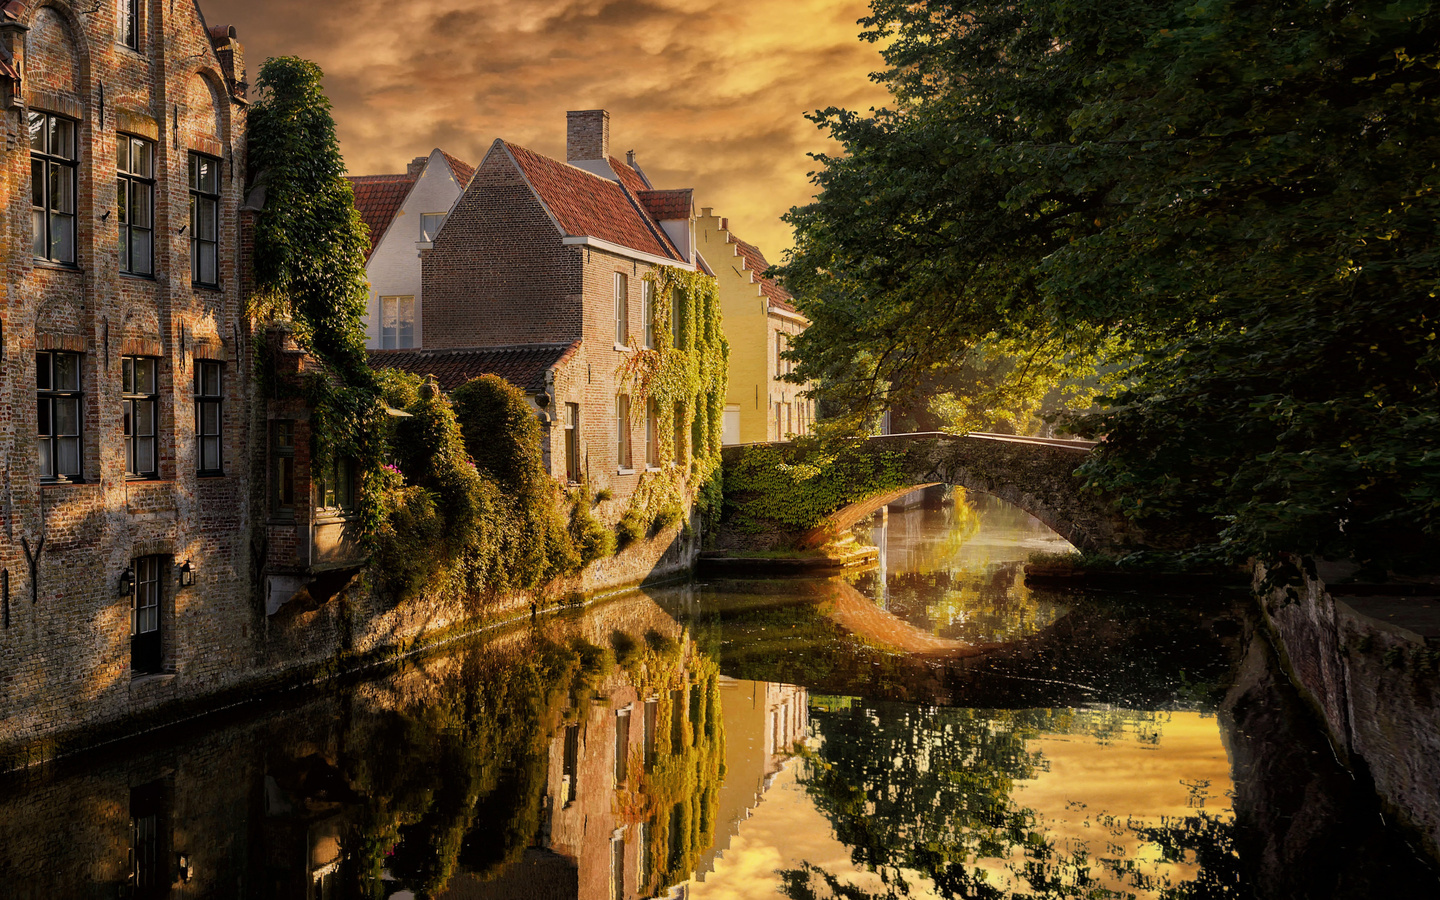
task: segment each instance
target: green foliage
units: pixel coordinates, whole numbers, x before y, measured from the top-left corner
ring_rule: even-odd
[[[845,147],[842,155],[820,157],[817,202],[791,212],[797,247],[781,273],[814,324],[797,342],[800,379],[829,378],[841,406],[856,416],[900,401],[976,359],[1010,358],[1010,371],[1046,384],[1105,365],[1103,409],[1075,418],[1075,429],[1107,440],[1084,469],[1092,485],[1118,495],[1123,512],[1145,523],[1192,524],[1213,552],[1234,559],[1287,551],[1401,567],[1440,559],[1440,364],[1435,289],[1440,271],[1440,175],[1440,20],[1434,3],[1171,4],[1152,0],[912,3],[874,0],[864,38],[882,45],[894,107],[866,116],[831,108],[813,118]],[[990,404],[984,379],[956,395],[972,413]]]
[[[398,402],[414,397],[406,418],[397,419],[391,451],[399,468],[383,467],[386,522],[377,534],[373,568],[379,581],[393,597],[403,600],[426,590],[476,597],[520,589],[533,590],[580,568],[582,555],[606,550],[605,537],[596,537],[588,507],[567,524],[557,490],[544,472],[539,450],[539,432],[523,394],[497,379],[478,380],[456,391],[460,414],[432,382],[415,389],[411,379],[386,373],[379,376],[388,400]],[[478,466],[466,447],[484,447],[485,466]]]
[[[779,527],[789,530],[806,530],[819,526],[828,516],[847,506],[914,483],[904,472],[903,451],[868,452],[862,442],[823,442],[816,440],[798,439],[786,445],[761,445],[745,448],[725,470],[725,519],[729,527],[745,533],[763,533]]]
[[[300,346],[321,363],[320,371],[307,374],[304,389],[311,410],[316,462],[321,466],[336,458],[350,458],[358,463],[361,508],[367,531],[379,528],[381,512],[377,470],[382,460],[376,388],[366,357],[363,319],[369,294],[364,262],[370,245],[366,231],[356,210],[318,65],[295,57],[267,59],[256,81],[259,97],[248,115],[248,145],[252,180],[265,185],[266,201],[255,227],[254,256],[257,296],[251,299],[251,315],[288,324]]]
[[[588,486],[584,486],[572,497],[569,521],[569,533],[579,558],[579,565],[583,567],[597,560],[611,556],[615,553],[617,545],[616,534],[606,527],[594,514]]]
[[[662,528],[672,527],[684,519],[685,498],[690,497],[701,517],[710,518],[719,513],[722,482],[719,473],[724,401],[728,380],[728,345],[721,325],[717,283],[713,277],[700,273],[661,267],[644,276],[654,285],[656,349],[641,349],[630,355],[620,371],[621,379],[632,396],[631,413],[642,421],[652,403],[656,410],[659,459],[677,463],[645,474],[617,528],[622,546]],[[677,344],[673,326],[677,303],[684,307]]]

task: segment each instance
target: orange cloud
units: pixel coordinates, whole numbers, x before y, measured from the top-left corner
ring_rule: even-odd
[[[253,75],[267,56],[299,55],[323,67],[349,169],[356,175],[400,171],[408,160],[437,146],[475,163],[496,136],[563,158],[565,110],[604,107],[612,113],[612,146],[618,155],[632,147],[646,172],[659,187],[696,187],[698,203],[730,217],[736,229],[776,259],[792,239],[779,215],[812,197],[807,152],[834,150],[803,113],[832,105],[863,109],[885,103],[886,93],[867,77],[882,65],[874,45],[857,40],[865,2],[822,0],[708,2],[704,0],[437,0],[409,3],[375,0],[200,0],[209,23],[236,25]]]

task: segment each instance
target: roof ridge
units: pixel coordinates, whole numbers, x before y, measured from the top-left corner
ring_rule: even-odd
[[[617,179],[608,178],[573,164],[567,161],[563,161],[523,146],[509,142],[504,139],[497,139],[508,148],[521,150],[534,156],[540,157],[573,170],[598,179],[608,184],[618,184],[623,188],[623,184]]]

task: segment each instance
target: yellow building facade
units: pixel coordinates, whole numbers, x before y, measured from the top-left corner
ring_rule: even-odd
[[[728,219],[716,216],[711,208],[703,208],[696,220],[696,248],[714,272],[718,282],[724,331],[730,347],[729,378],[722,440],[725,445],[782,440],[810,433],[814,425],[814,401],[803,396],[810,386],[779,380],[794,367],[780,355],[810,323],[795,307],[791,295],[764,274],[770,265],[758,248],[737,237],[730,229]]]

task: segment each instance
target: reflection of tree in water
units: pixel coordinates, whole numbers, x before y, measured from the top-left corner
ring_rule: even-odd
[[[1026,586],[1022,563],[1013,562],[979,571],[967,572],[938,571],[927,573],[910,572],[891,575],[888,584],[888,608],[897,615],[916,623],[928,622],[931,630],[943,637],[983,644],[1017,640],[1032,636],[1051,625],[1066,613],[1066,607],[1058,603],[1046,592],[1033,590]]]
[[[1097,815],[1087,820],[1106,852],[1091,855],[1085,847],[1063,848],[1045,832],[1045,821],[1033,810],[1021,807],[1011,797],[1016,781],[1030,779],[1047,768],[1042,754],[1027,749],[1027,742],[1042,735],[1081,734],[1104,740],[1123,732],[1156,741],[1163,714],[1124,711],[931,709],[880,703],[865,710],[812,711],[812,723],[822,747],[811,752],[802,782],[858,866],[879,873],[884,886],[879,894],[862,889],[808,863],[781,873],[786,894],[795,900],[830,897],[852,900],[907,897],[922,891],[916,876],[930,882],[923,889],[947,898],[1215,898],[1240,896],[1238,860],[1233,851],[1233,822],[1204,814],[1152,824]],[[1125,852],[1125,840],[1142,842],[1158,860],[1143,862]],[[1178,882],[1173,863],[1199,865],[1198,878]]]

